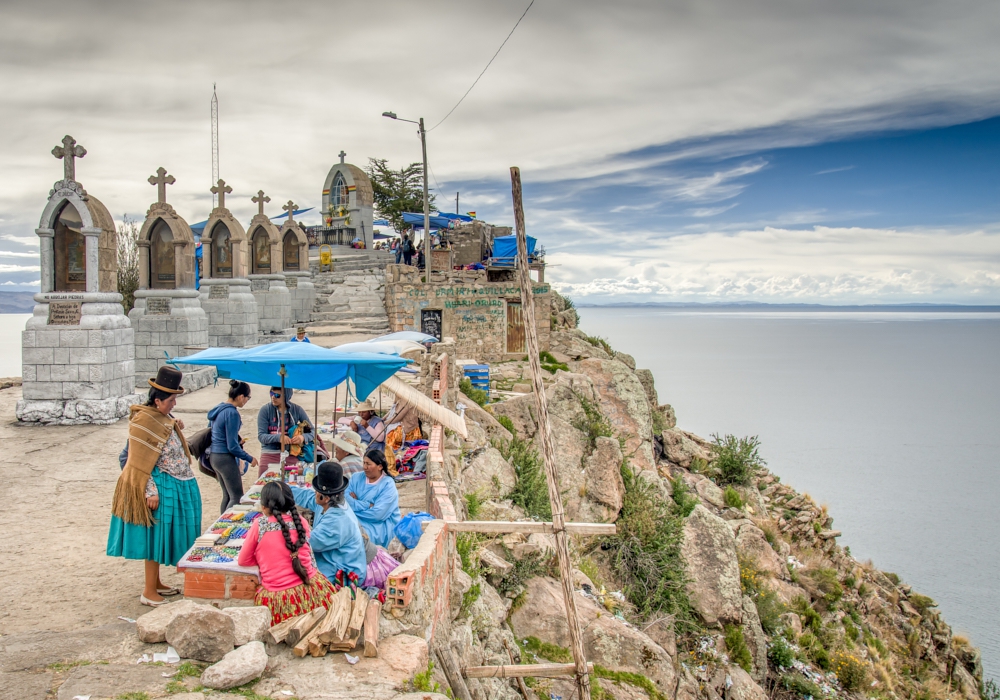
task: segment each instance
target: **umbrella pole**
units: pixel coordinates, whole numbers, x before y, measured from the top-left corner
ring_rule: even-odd
[[[318,389],[315,393],[314,418],[314,437],[313,460],[313,474],[315,475],[317,459],[317,450],[319,439],[319,412],[318,408],[319,404],[318,397],[319,399],[319,393]]]
[[[287,412],[287,398],[285,392],[285,382],[286,370],[283,363],[278,371],[281,378],[281,393],[284,410],[279,410],[279,435],[283,438],[285,435],[285,416]],[[287,480],[285,465],[285,447],[281,443],[279,438],[280,460],[280,468],[283,482]]]

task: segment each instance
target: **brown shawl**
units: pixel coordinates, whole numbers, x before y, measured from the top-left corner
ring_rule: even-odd
[[[151,527],[154,522],[153,516],[146,503],[145,488],[152,471],[158,461],[171,432],[175,429],[187,454],[191,454],[186,441],[181,431],[176,429],[175,420],[162,414],[154,407],[142,405],[133,405],[130,410],[128,444],[129,448],[128,457],[117,483],[112,502],[112,514],[128,523]]]

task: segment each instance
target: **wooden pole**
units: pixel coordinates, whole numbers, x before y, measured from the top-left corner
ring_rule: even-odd
[[[286,459],[285,454],[285,447],[280,440],[285,437],[285,417],[287,410],[287,399],[285,395],[285,384],[286,370],[283,363],[280,368],[279,374],[281,378],[281,394],[282,408],[279,408],[279,456],[280,460],[279,467],[281,471],[282,481],[287,481],[285,463]]]
[[[521,290],[522,310],[525,320],[526,342],[545,470],[552,513],[552,523],[571,645],[575,663],[575,671],[579,700],[590,700],[589,672],[574,597],[572,570],[568,548],[563,508],[555,461],[555,451],[547,409],[547,402],[542,377],[535,314],[527,248],[522,196],[521,178],[519,168],[511,166],[512,195],[517,239],[518,255],[517,266]]]
[[[540,533],[550,534],[555,531],[552,522],[522,521],[503,522],[499,521],[461,521],[447,523],[448,531],[456,532],[501,533],[519,533],[523,534]],[[568,534],[586,536],[607,536],[617,534],[616,524],[592,523],[564,523],[564,528]],[[424,521],[428,523],[433,521]]]
[[[576,671],[575,664],[563,664],[551,663],[549,664],[529,664],[502,666],[485,666],[467,667],[463,670],[465,678],[504,678],[527,677],[543,677],[550,678],[575,675]],[[589,672],[593,672],[593,663],[584,666]]]
[[[314,433],[313,438],[314,442],[313,453],[313,475],[315,475],[317,462],[319,439],[319,393],[318,389],[315,393],[314,402],[314,422],[313,429]]]

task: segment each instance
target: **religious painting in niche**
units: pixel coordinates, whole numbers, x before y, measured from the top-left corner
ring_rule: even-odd
[[[233,278],[232,260],[233,259],[232,238],[227,226],[220,221],[212,228],[212,278]]]
[[[269,273],[271,269],[270,252],[270,241],[266,232],[261,228],[257,228],[252,238],[252,272],[255,274],[264,274]]]
[[[331,212],[333,216],[342,217],[347,215],[347,210],[349,206],[349,191],[345,180],[342,173],[338,172],[335,177],[330,192]]]
[[[283,271],[297,271],[300,269],[299,264],[299,250],[298,239],[292,231],[288,231],[283,238]]]
[[[150,266],[150,288],[155,289],[174,289],[176,285],[173,236],[169,226],[160,218],[153,226],[150,235],[150,250],[149,254]]]
[[[82,221],[75,207],[68,202],[63,205],[56,222],[54,238],[55,278],[53,286],[54,291],[86,291],[86,254],[85,237],[81,234]]]
[[[428,310],[426,309],[421,311],[421,332],[435,337],[440,341],[442,338],[442,310]]]

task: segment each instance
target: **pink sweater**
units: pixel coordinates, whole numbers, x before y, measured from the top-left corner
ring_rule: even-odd
[[[274,516],[268,516],[264,533],[260,535],[260,525],[265,519],[257,518],[251,527],[239,555],[238,562],[240,566],[259,566],[261,583],[266,590],[273,592],[281,591],[301,585],[303,582],[293,569],[291,556]],[[298,551],[298,555],[310,579],[317,575],[308,541]],[[293,543],[297,542],[298,538],[291,516],[287,514],[283,516]],[[310,530],[308,522],[302,521],[307,540]]]

